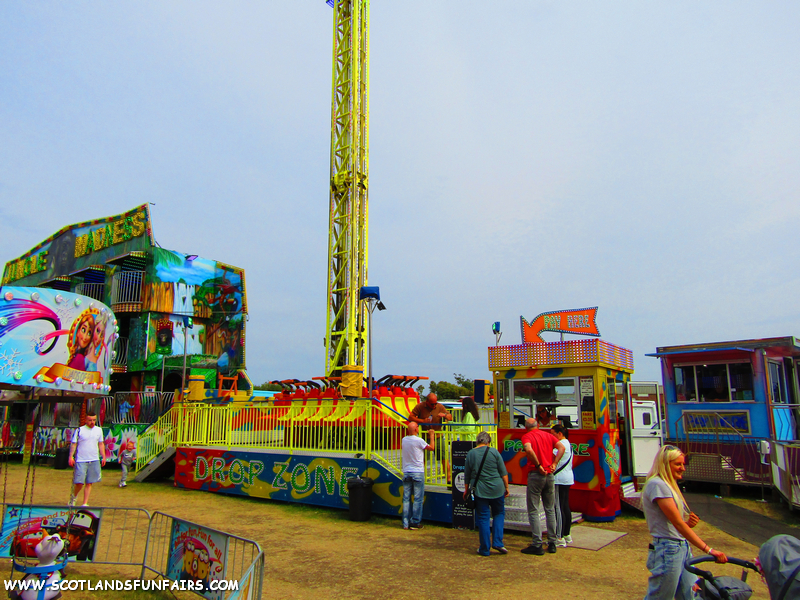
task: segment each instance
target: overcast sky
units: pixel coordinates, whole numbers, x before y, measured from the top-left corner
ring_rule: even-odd
[[[529,320],[544,311],[595,306],[603,339],[633,350],[636,380],[661,380],[658,360],[643,356],[664,345],[800,334],[798,229],[800,215],[800,4],[793,2],[577,2],[442,0],[372,1],[370,28],[370,284],[379,286],[388,310],[374,315],[374,374],[411,374],[451,380],[454,371],[470,378],[489,378],[486,347],[495,344],[490,323],[501,321],[504,344],[520,343],[520,315]],[[150,201],[155,237],[162,246],[245,268],[250,317],[247,329],[247,369],[254,382],[324,374],[331,84],[332,10],[321,0],[214,2],[0,2],[0,263],[18,257],[65,225],[119,213]]]

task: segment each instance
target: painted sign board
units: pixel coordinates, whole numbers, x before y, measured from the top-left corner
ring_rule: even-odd
[[[103,511],[95,508],[81,508],[77,510],[66,507],[9,505],[5,507],[2,529],[0,533],[0,557],[7,558],[13,556],[29,558],[36,558],[34,548],[46,535],[59,534],[67,546],[69,561],[92,561],[94,557]]]
[[[76,224],[65,227],[21,257],[6,263],[2,281],[3,285],[17,282],[23,285],[35,285],[62,276],[67,276],[95,265],[102,265],[109,261],[134,251],[142,251],[153,245],[148,205],[144,204],[123,214]]]
[[[717,432],[722,433],[738,433],[746,435],[751,435],[750,415],[750,410],[691,411],[684,409],[683,414],[689,430],[695,433],[702,433],[704,429],[711,433]]]
[[[452,527],[459,528],[473,529],[475,524],[474,517],[474,511],[466,506],[463,495],[466,488],[465,473],[466,456],[474,446],[474,442],[456,441],[452,443],[452,507],[453,511],[452,518]]]
[[[544,331],[592,336],[599,338],[600,334],[596,322],[597,307],[561,310],[542,313],[529,322],[522,316],[520,317],[522,338],[522,343],[544,343],[544,339],[539,334]]]
[[[247,496],[345,509],[349,507],[349,495],[346,483],[350,476],[371,477],[373,482],[372,513],[398,516],[402,514],[403,485],[401,479],[375,461],[345,457],[331,457],[239,450],[192,448],[178,448],[176,455],[175,486],[183,488]],[[426,490],[423,506],[423,519],[449,523],[452,515],[451,495]]]
[[[112,311],[101,303],[84,296],[52,289],[4,286],[0,290],[0,383],[102,394],[110,390],[111,359],[114,343],[118,337],[116,319]]]
[[[218,581],[225,578],[225,570],[228,551],[227,542],[229,538],[225,534],[188,522],[173,518],[173,525],[170,538],[168,564],[166,576],[173,581],[193,581],[201,587],[200,595],[213,600],[220,600],[225,595],[223,591],[211,589],[210,581]]]
[[[618,431],[605,429],[591,430],[571,429],[569,433],[569,439],[573,452],[573,471],[575,482],[570,491],[570,505],[572,510],[581,512],[589,520],[612,520],[619,509],[620,461],[620,453]],[[502,430],[498,430],[498,448],[503,458],[509,477],[509,483],[525,485],[527,478],[527,458],[523,449],[521,438],[525,429]]]

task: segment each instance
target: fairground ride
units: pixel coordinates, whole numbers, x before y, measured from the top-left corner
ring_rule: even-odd
[[[344,365],[366,365],[365,344],[368,334],[368,321],[364,304],[359,299],[359,289],[367,284],[368,246],[368,152],[369,148],[368,105],[368,40],[369,0],[326,0],[334,11],[331,148],[327,296],[326,355],[325,376],[339,376]]]

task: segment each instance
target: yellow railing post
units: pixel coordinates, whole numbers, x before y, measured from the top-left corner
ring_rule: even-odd
[[[372,421],[373,414],[372,405],[372,401],[369,397],[366,413],[365,432],[365,446],[364,450],[366,459],[370,461],[372,452],[372,432],[373,434]]]
[[[224,425],[226,429],[225,436],[226,441],[226,445],[230,451],[232,441],[232,437],[233,405],[228,403],[225,408],[226,418],[224,422]]]

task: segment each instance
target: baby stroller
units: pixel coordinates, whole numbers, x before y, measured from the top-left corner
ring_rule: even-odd
[[[714,577],[711,573],[693,566],[705,562],[714,562],[714,557],[706,555],[686,560],[686,569],[701,578],[698,582],[700,588],[699,597],[705,600],[748,600],[752,595],[752,589],[746,582],[748,570],[762,573],[767,583],[771,600],[800,600],[800,581],[798,577],[800,570],[800,540],[788,535],[777,535],[766,542],[759,550],[758,565],[746,560],[729,557],[728,563],[744,567],[741,579],[728,576]]]
[[[704,600],[749,600],[753,594],[752,589],[746,582],[748,570],[759,572],[755,564],[746,560],[728,557],[728,563],[740,566],[744,568],[741,579],[729,576],[720,576],[716,577],[711,573],[693,566],[705,562],[715,562],[715,558],[709,554],[688,559],[685,564],[686,570],[699,577],[698,584],[700,588],[699,597]]]

